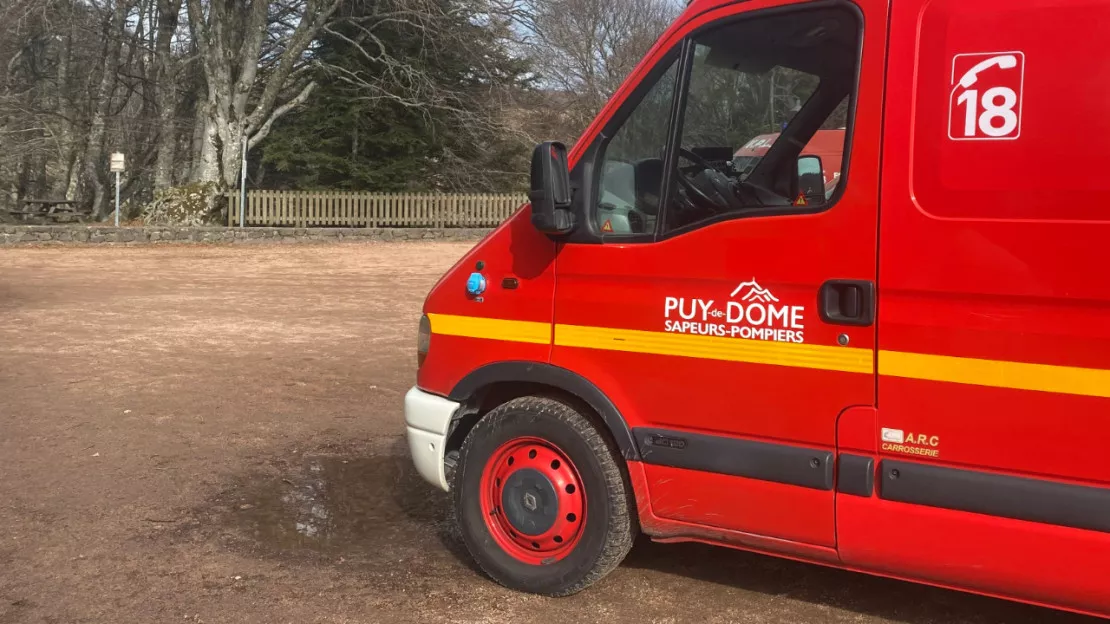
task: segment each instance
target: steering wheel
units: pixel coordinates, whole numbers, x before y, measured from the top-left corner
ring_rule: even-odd
[[[696,165],[702,170],[698,175],[706,180],[710,187],[710,192],[703,189],[690,178],[680,173],[677,177],[680,184],[686,191],[707,208],[733,210],[741,209],[745,206],[736,195],[731,179],[696,153],[684,147],[679,147],[679,154]]]

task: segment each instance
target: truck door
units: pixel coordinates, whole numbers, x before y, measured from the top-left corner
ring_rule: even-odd
[[[834,464],[837,416],[850,407],[875,404],[873,305],[876,258],[878,151],[884,36],[881,28],[871,29],[863,41],[863,23],[886,24],[885,1],[869,0],[857,4],[749,2],[711,10],[678,27],[660,42],[572,152],[572,178],[583,223],[557,253],[553,363],[581,374],[605,392],[632,428],[650,495],[640,508],[679,526],[699,525],[827,547],[834,547]],[[844,163],[838,184],[827,192],[801,192],[798,172],[822,171],[820,163],[798,160],[802,149],[819,130],[847,128],[841,148]],[[733,158],[754,136],[777,134],[762,157]]]
[[[1014,3],[1001,0],[909,0],[894,4],[891,21],[882,189],[877,422],[870,438],[880,463],[875,496],[838,498],[838,537],[845,562],[931,581],[1103,613],[1110,607],[1110,465],[1105,458],[1110,398],[1110,276],[1108,270],[1110,159],[1103,137],[1110,136],[1106,91],[1090,87],[1110,82],[1106,40],[1110,32],[1110,5],[1073,0],[1044,3]]]

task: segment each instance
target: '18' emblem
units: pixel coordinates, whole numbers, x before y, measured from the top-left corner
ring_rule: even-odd
[[[1021,129],[1022,93],[1024,70],[1024,53],[1016,51],[1010,52],[958,54],[953,58],[952,65],[948,136],[953,140],[1002,140],[1019,138]]]

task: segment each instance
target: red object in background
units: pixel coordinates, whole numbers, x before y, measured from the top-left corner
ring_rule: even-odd
[[[800,156],[814,155],[820,157],[823,165],[824,182],[828,184],[840,176],[845,143],[845,129],[833,129],[831,130],[818,130],[802,150]],[[778,138],[781,133],[773,133],[756,136],[735,152],[734,157],[745,157],[762,158]]]
[[[447,397],[466,376],[488,364],[548,365],[584,378],[610,402],[631,432],[653,432],[705,451],[699,457],[663,462],[651,457],[681,457],[677,444],[654,447],[638,434],[628,469],[643,530],[660,541],[695,540],[1110,617],[1110,464],[1103,459],[1110,432],[1110,276],[1105,249],[1110,236],[1110,153],[1102,147],[1110,131],[1103,85],[1110,84],[1110,63],[1104,43],[1110,33],[1110,3],[1067,0],[1038,6],[991,0],[857,0],[866,28],[845,163],[832,160],[845,131],[820,131],[806,148],[823,157],[826,178],[844,169],[843,193],[829,210],[725,220],[675,236],[646,241],[554,242],[532,228],[527,206],[477,246],[435,286],[425,305],[425,313],[550,327],[551,341],[522,341],[490,330],[482,337],[433,332],[430,352],[418,375],[419,388]],[[719,21],[801,2],[694,0],[629,77],[570,152],[571,167],[579,167],[591,144],[657,63],[695,30]],[[758,285],[765,310],[799,309],[788,345],[736,336],[675,337],[662,321],[750,304],[740,286]],[[875,323],[849,327],[824,318],[823,287],[835,279],[871,284],[878,292]],[[812,457],[814,470],[773,479],[720,473],[716,448]],[[519,280],[519,289],[489,291],[479,303],[462,286],[479,260],[494,286],[508,276]],[[767,146],[753,144],[744,155],[763,156]]]

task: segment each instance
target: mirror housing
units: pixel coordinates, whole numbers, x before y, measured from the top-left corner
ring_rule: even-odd
[[[560,142],[549,141],[538,144],[533,153],[531,167],[531,182],[529,196],[532,209],[531,221],[540,232],[550,235],[562,235],[570,233],[575,227],[574,213],[571,209],[572,202],[566,146]]]
[[[796,190],[799,196],[804,196],[808,205],[821,205],[825,203],[825,188],[823,164],[820,157],[815,155],[802,155],[797,160],[797,169]]]

